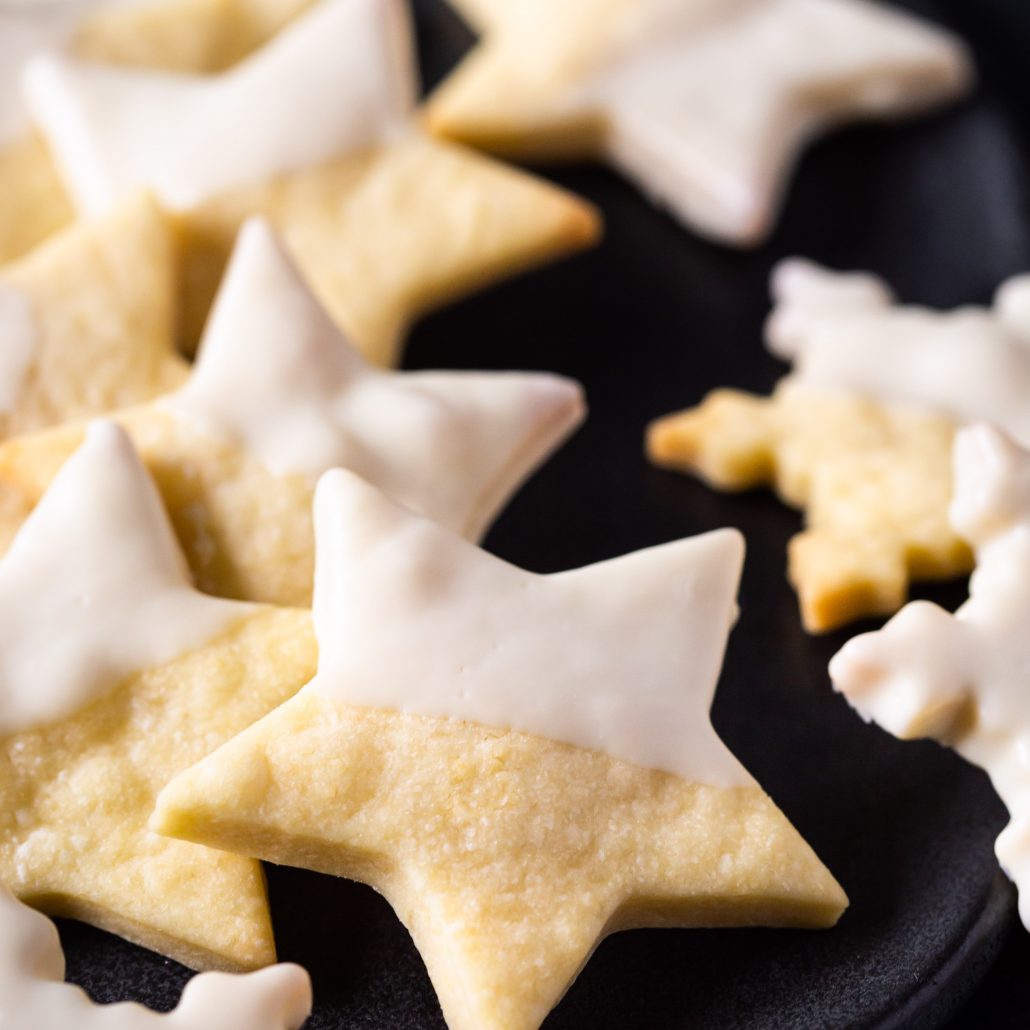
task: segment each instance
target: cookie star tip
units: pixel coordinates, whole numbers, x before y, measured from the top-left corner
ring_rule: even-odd
[[[89,560],[94,550],[106,541],[125,540],[123,551],[136,574],[157,586],[192,588],[187,567],[159,495],[124,428],[109,420],[95,420],[88,425],[82,444],[63,465],[26,522],[22,526],[0,564],[0,576],[3,570],[33,562],[38,555],[65,556],[72,567]]]

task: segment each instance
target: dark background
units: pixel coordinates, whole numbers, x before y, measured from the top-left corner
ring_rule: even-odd
[[[1025,96],[1030,17],[1025,0],[913,0],[902,5],[957,27],[976,47],[983,85],[972,101],[914,124],[849,129],[815,146],[801,164],[779,229],[767,246],[751,253],[733,252],[703,243],[650,206],[627,184],[597,166],[554,169],[545,173],[598,202],[607,218],[607,240],[596,252],[509,283],[424,320],[411,337],[408,367],[544,368],[573,375],[586,384],[593,415],[582,431],[522,492],[488,538],[489,549],[536,572],[555,571],[727,524],[741,528],[750,548],[741,594],[742,618],[731,640],[713,716],[718,730],[840,878],[853,904],[837,929],[819,933],[755,930],[633,932],[605,942],[547,1025],[548,1030],[871,1027],[1030,1027],[1030,944],[1014,920],[1014,893],[998,872],[991,847],[1006,815],[983,774],[932,743],[903,744],[860,722],[828,685],[826,662],[852,631],[811,639],[800,630],[795,599],[784,579],[785,547],[801,520],[764,493],[722,496],[692,480],[650,468],[642,457],[642,435],[649,419],[695,403],[714,386],[729,385],[767,392],[783,371],[760,344],[770,267],[781,257],[799,253],[842,269],[870,269],[886,276],[906,300],[944,307],[987,301],[1002,278],[1030,268]],[[443,1024],[420,959],[385,903],[366,888],[297,871],[270,870],[270,885],[281,958],[303,962],[314,975],[317,1010],[309,1030],[438,1030]],[[162,1008],[172,1007],[187,973],[173,965],[89,928],[64,924],[70,976],[104,1001],[132,997]],[[438,0],[416,0],[426,78],[438,78],[469,43],[469,34]],[[965,583],[917,591],[952,608],[963,600]],[[1000,951],[1001,959],[963,1013],[954,1019]]]

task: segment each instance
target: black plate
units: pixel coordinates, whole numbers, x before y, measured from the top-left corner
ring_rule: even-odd
[[[727,384],[766,392],[783,371],[760,344],[770,266],[781,256],[801,253],[836,267],[870,269],[886,275],[906,299],[943,306],[987,301],[999,280],[1030,266],[1022,127],[1014,101],[1021,54],[1003,20],[1022,0],[917,2],[904,5],[960,26],[977,44],[985,84],[972,102],[916,124],[848,130],[812,149],[797,175],[780,229],[768,247],[746,255],[703,244],[643,201],[632,188],[599,167],[562,169],[549,174],[599,203],[608,220],[607,241],[591,255],[493,290],[425,321],[411,339],[408,366],[552,369],[584,381],[593,411],[587,427],[517,498],[489,538],[489,549],[534,571],[556,571],[719,526],[738,526],[749,540],[740,622],[733,635],[714,713],[716,727],[842,881],[853,905],[836,930],[816,933],[744,930],[632,932],[606,941],[546,1026],[553,1030],[940,1026],[960,1006],[993,960],[1013,917],[1013,892],[997,871],[991,845],[1006,816],[984,776],[933,744],[901,744],[862,723],[829,688],[825,664],[847,634],[813,640],[800,630],[795,598],[784,579],[785,545],[801,522],[767,495],[721,496],[687,478],[652,470],[642,458],[642,431],[651,418],[699,401],[708,389]],[[271,893],[281,957],[307,965],[315,980],[317,1008],[310,1030],[439,1028],[444,1024],[421,961],[385,902],[363,887],[297,871],[270,870]],[[165,1010],[174,1004],[187,974],[180,968],[90,928],[62,925],[70,976],[104,1001],[133,997]],[[471,38],[456,18],[435,0],[416,3],[427,78],[434,79],[452,65]],[[952,607],[963,598],[965,585],[920,592]]]

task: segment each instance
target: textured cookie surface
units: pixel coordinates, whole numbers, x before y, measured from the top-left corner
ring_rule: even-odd
[[[6,356],[0,365],[0,438],[26,433],[59,423],[127,406],[171,390],[185,381],[188,366],[175,352],[176,302],[177,284],[175,243],[171,227],[152,201],[141,196],[106,218],[70,227],[30,255],[0,271],[0,333]],[[24,352],[15,368],[13,350],[24,345]]]
[[[607,932],[639,926],[832,926],[847,900],[826,868],[713,731],[708,713],[734,608],[743,544],[733,531],[712,533],[552,576],[536,576],[506,564],[397,505],[351,474],[338,470],[322,477],[315,506],[318,554],[314,619],[319,645],[319,674],[296,697],[171,783],[160,796],[151,826],[162,833],[370,883],[391,901],[422,953],[450,1026],[456,1030],[531,1030],[542,1022]]]
[[[772,485],[785,502],[805,511],[806,529],[790,542],[789,577],[798,591],[803,621],[809,631],[823,632],[864,616],[890,614],[904,603],[911,579],[948,578],[968,571],[973,560],[968,548],[948,523],[947,510],[952,488],[951,449],[956,425],[948,419],[916,411],[898,410],[855,397],[826,395],[784,385],[770,399],[726,390],[712,393],[699,408],[659,420],[649,428],[647,454],[659,466],[698,474],[714,487],[731,491]]]

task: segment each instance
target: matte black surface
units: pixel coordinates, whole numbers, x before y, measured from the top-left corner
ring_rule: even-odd
[[[599,203],[608,219],[607,241],[597,252],[493,290],[425,321],[412,336],[409,367],[550,368],[585,382],[593,416],[575,439],[518,497],[487,540],[491,550],[534,571],[565,569],[726,524],[743,529],[749,544],[740,622],[733,635],[714,713],[716,727],[842,881],[853,905],[835,931],[637,931],[605,942],[547,1025],[550,1030],[616,1030],[940,1026],[953,1015],[986,971],[1011,926],[1013,892],[998,874],[991,846],[1006,817],[984,776],[933,743],[901,744],[860,721],[828,688],[826,662],[850,633],[813,640],[800,631],[795,597],[784,580],[785,545],[801,521],[766,494],[722,496],[689,479],[651,469],[642,457],[642,433],[649,419],[697,402],[712,386],[731,385],[766,392],[783,370],[760,345],[770,266],[780,257],[798,252],[837,267],[869,269],[885,274],[905,299],[944,306],[987,301],[1000,279],[1030,266],[1022,129],[1014,103],[1018,62],[995,26],[1006,5],[959,0],[904,5],[960,24],[978,44],[987,82],[974,101],[919,123],[850,130],[816,146],[801,164],[780,229],[767,248],[743,255],[704,244],[644,202],[632,188],[599,167],[560,169],[549,174]],[[427,1030],[443,1026],[434,994],[407,935],[383,901],[364,887],[292,870],[271,870],[270,880],[281,958],[303,962],[313,973],[318,1005],[310,1030]],[[64,924],[70,976],[101,1000],[135,998],[165,1010],[175,1004],[185,971],[90,928]],[[438,77],[470,38],[455,17],[432,0],[417,3],[428,79]],[[920,592],[952,607],[964,598],[964,583]],[[959,1026],[1004,1025],[998,1008],[990,1024],[967,1012]]]

